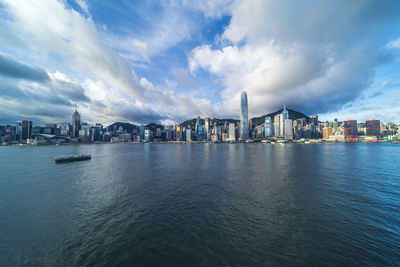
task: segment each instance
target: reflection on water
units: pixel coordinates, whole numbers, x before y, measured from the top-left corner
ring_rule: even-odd
[[[320,263],[338,265],[400,265],[400,175],[398,171],[400,146],[385,144],[290,144],[280,145],[258,144],[116,144],[108,145],[53,146],[41,147],[0,147],[1,166],[0,193],[0,265],[135,265],[199,265],[203,266],[228,265],[316,265]],[[90,161],[54,165],[53,159],[57,154],[88,153],[93,155]]]

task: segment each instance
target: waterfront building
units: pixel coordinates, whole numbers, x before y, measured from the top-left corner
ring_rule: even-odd
[[[203,129],[204,129],[202,125],[198,124],[197,129],[197,139],[198,141],[202,141],[203,139]]]
[[[191,138],[192,134],[192,129],[188,128],[190,129],[186,129],[186,141],[192,141],[192,136]]]
[[[152,141],[152,131],[151,133],[150,129],[145,129],[144,132],[144,139],[147,143],[148,142]]]
[[[142,140],[144,139],[144,129],[145,131],[144,126],[142,123],[139,127],[139,135]]]
[[[276,137],[280,137],[281,136],[280,129],[281,129],[280,124],[281,119],[279,118],[283,115],[282,114],[278,114],[274,116],[274,134]]]
[[[235,124],[233,123],[229,123],[229,141],[234,142],[236,141]]]
[[[279,124],[280,130],[279,130],[281,138],[282,137],[286,136],[285,135],[285,122],[284,115],[282,112],[279,117]]]
[[[332,124],[333,131],[335,134],[338,130],[338,120],[339,119],[335,118]]]
[[[21,121],[17,121],[16,128],[16,140],[17,142],[21,142],[22,140],[21,141],[22,135],[22,123]]]
[[[289,118],[289,113],[287,109],[286,110],[286,105],[284,105],[284,108],[282,112],[283,120],[288,120]]]
[[[284,135],[285,139],[290,140],[294,139],[293,138],[293,121],[290,119],[285,119],[284,122]]]
[[[23,120],[21,123],[21,141],[23,142],[27,142],[30,138],[31,140],[32,134],[32,121],[27,120]]]
[[[205,121],[204,129],[205,131],[205,136],[206,140],[210,140],[210,132],[211,120],[210,118],[206,118]]]
[[[79,132],[81,125],[81,117],[79,113],[77,112],[77,108],[73,114],[72,119],[72,123],[73,131],[72,133],[73,137],[79,137]]]
[[[249,135],[248,120],[248,105],[247,94],[244,90],[241,95],[241,103],[240,108],[241,106],[240,121],[240,139],[243,140],[247,140]]]
[[[265,117],[264,128],[264,137],[268,137],[272,136],[272,121],[271,117]]]
[[[366,131],[366,135],[369,136],[380,136],[381,132],[380,131],[380,120],[376,120],[372,119],[371,120],[367,120],[365,125]]]
[[[327,126],[323,128],[323,138],[324,140],[328,140],[329,139],[332,134],[333,136],[333,128],[329,126]]]
[[[350,142],[354,142],[358,141],[358,137],[357,122],[356,120],[346,120],[348,121],[344,121],[344,135],[345,141]]]

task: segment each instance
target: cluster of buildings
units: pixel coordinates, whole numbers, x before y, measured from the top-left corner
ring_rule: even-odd
[[[222,120],[198,117],[194,124],[159,125],[155,124],[141,125],[130,125],[129,129],[124,129],[123,125],[116,124],[106,127],[99,123],[92,125],[82,122],[81,117],[76,109],[73,114],[71,123],[66,122],[58,124],[48,124],[44,126],[33,126],[32,121],[27,120],[17,121],[16,125],[0,125],[0,144],[40,144],[118,142],[185,141],[189,142],[194,141],[203,142],[207,141],[218,142],[228,142],[266,140],[276,141],[317,140],[341,142],[376,141],[395,141],[399,140],[400,131],[398,125],[391,123],[384,124],[377,120],[370,120],[360,123],[355,120],[349,120],[340,122],[336,119],[331,122],[320,122],[317,115],[292,119],[286,107],[279,113],[272,117],[266,116],[261,123],[253,125],[253,120],[248,120],[248,108],[247,93],[242,91],[240,107],[240,120]]]

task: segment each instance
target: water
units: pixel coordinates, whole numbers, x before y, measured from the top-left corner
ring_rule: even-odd
[[[400,146],[391,144],[290,144],[280,145],[258,144],[109,144],[98,145],[24,147],[0,147],[0,266],[38,265],[53,266],[108,266],[112,265],[153,266],[183,266],[340,265],[400,265]],[[92,153],[91,161],[54,164],[53,156],[74,153]]]

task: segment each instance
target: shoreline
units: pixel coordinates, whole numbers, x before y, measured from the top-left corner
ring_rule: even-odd
[[[162,141],[140,142],[104,142],[82,143],[59,143],[37,144],[4,144],[0,145],[0,147],[5,147],[14,146],[25,147],[48,146],[59,146],[82,145],[102,145],[107,144],[111,145],[116,144],[127,144],[131,145],[138,144],[253,144],[257,143],[258,144],[270,145],[274,145],[301,144],[305,144],[303,145],[312,144],[355,144],[359,143],[378,144],[384,143],[387,144],[400,144],[400,141],[368,141],[346,142],[322,141],[315,140],[317,141],[306,140],[308,141],[275,141],[261,142],[265,140],[253,140],[250,142],[241,141],[231,142],[223,142],[201,141]]]

